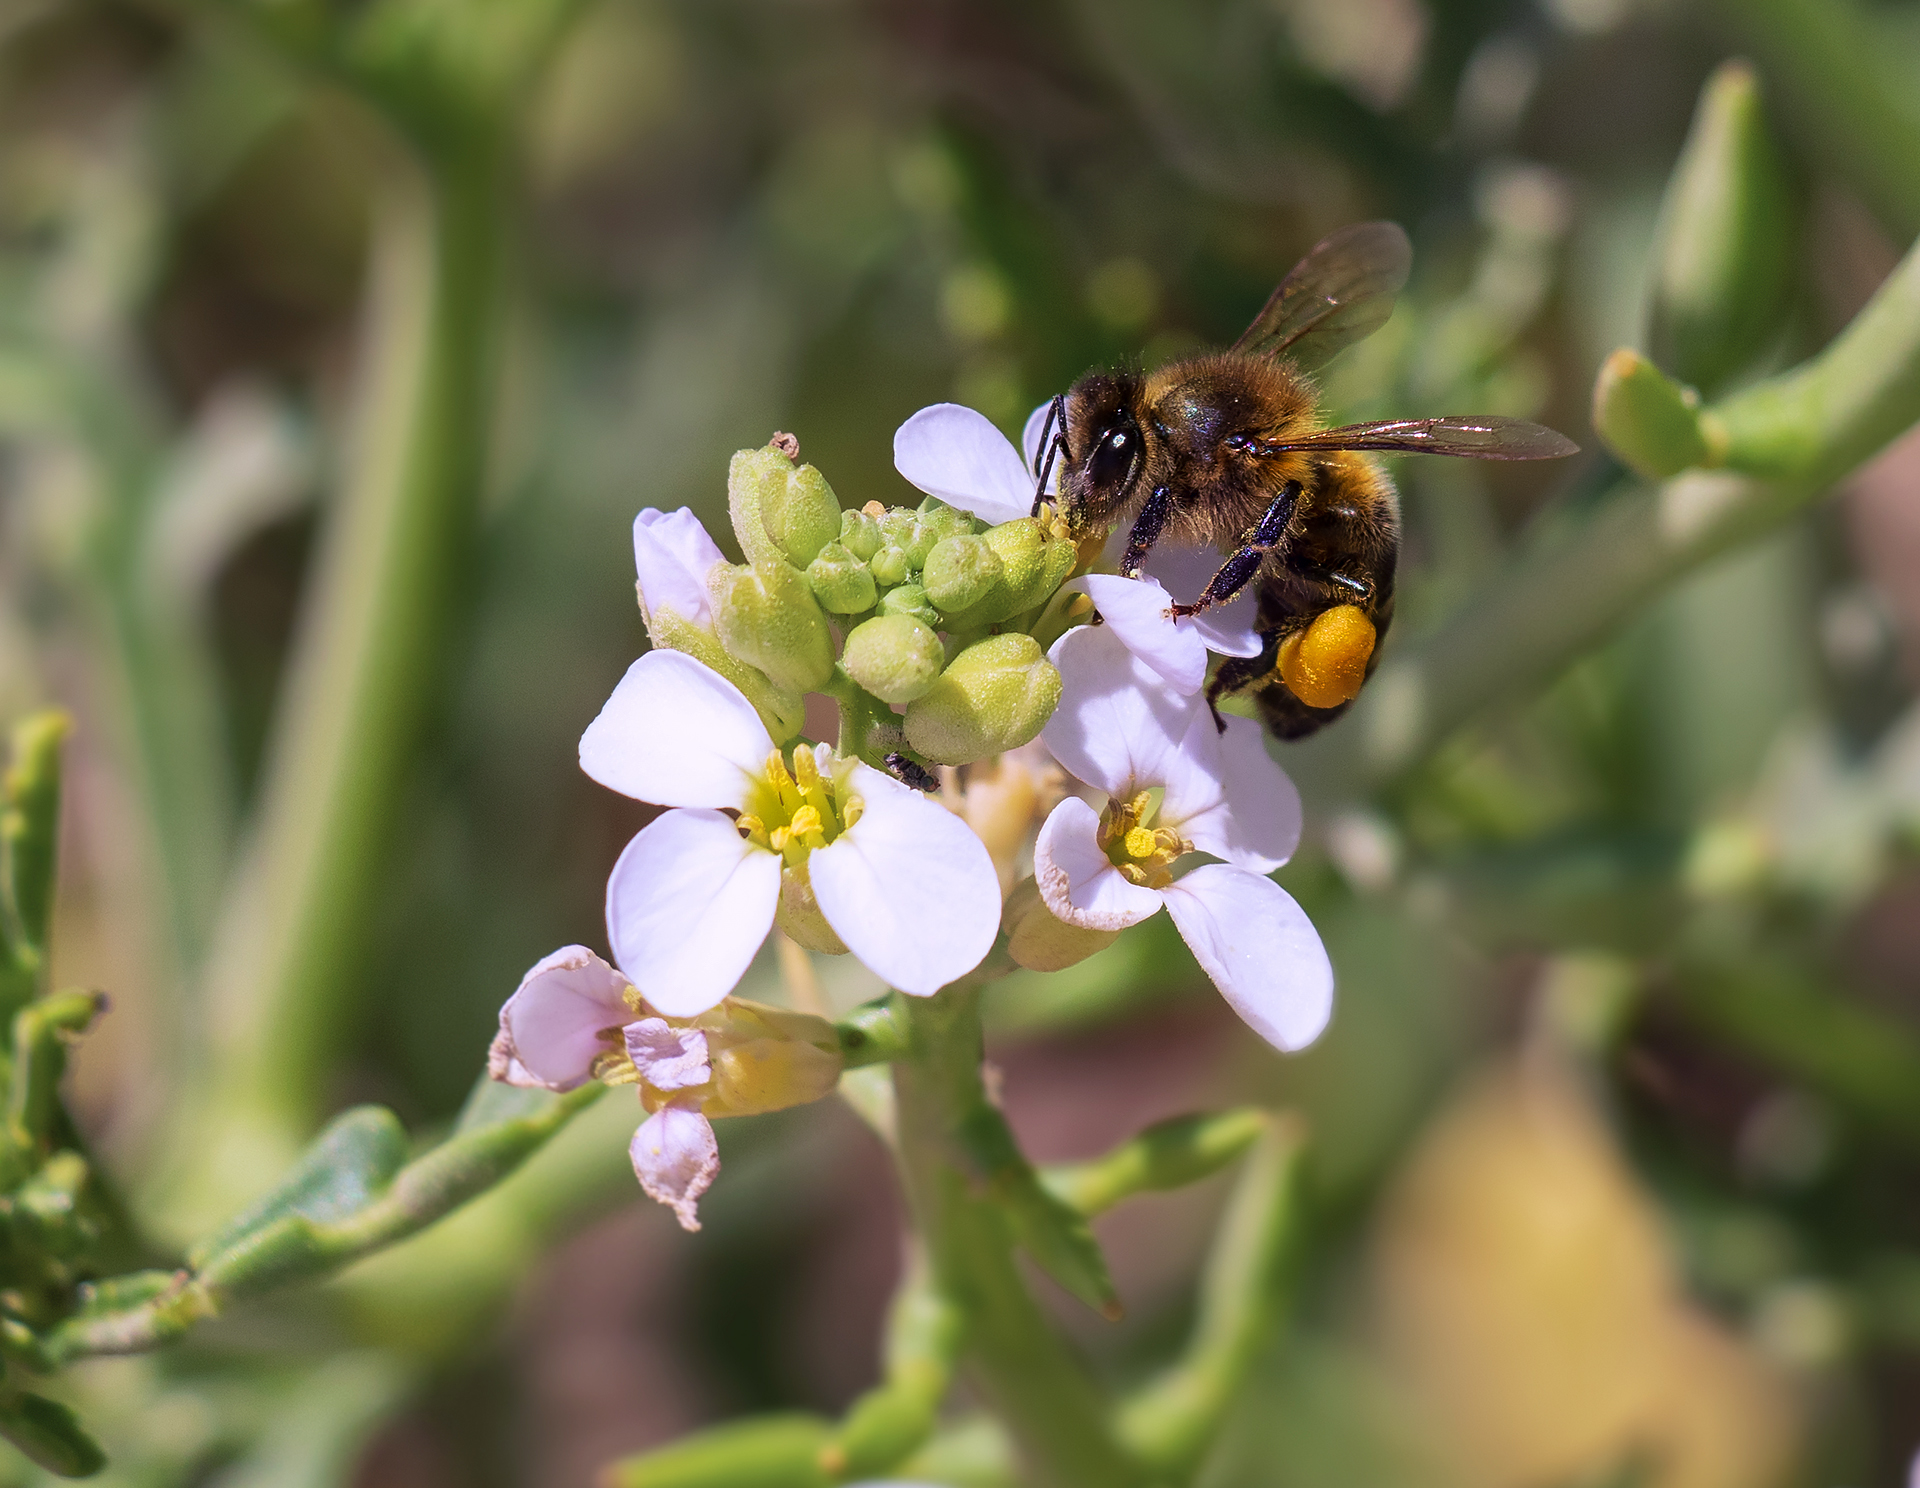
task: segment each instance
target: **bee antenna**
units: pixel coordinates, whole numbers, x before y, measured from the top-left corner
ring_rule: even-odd
[[[1056,394],[1050,402],[1042,430],[1039,449],[1036,453],[1037,481],[1033,510],[1036,515],[1045,498],[1055,459],[1065,439],[1064,395]]]

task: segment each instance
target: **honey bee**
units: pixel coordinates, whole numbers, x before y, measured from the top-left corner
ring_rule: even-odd
[[[1053,401],[1041,432],[1035,512],[1046,498],[1057,459],[1062,516],[1081,535],[1135,512],[1120,571],[1136,578],[1158,540],[1232,547],[1200,597],[1173,607],[1176,615],[1198,614],[1256,582],[1259,656],[1224,660],[1207,688],[1208,703],[1248,693],[1279,738],[1308,736],[1346,711],[1378,659],[1378,643],[1392,619],[1400,524],[1395,487],[1367,452],[1417,452],[1496,460],[1553,459],[1578,452],[1573,442],[1543,425],[1497,416],[1442,417],[1322,427],[1312,372],[1386,322],[1411,265],[1411,243],[1393,222],[1344,227],[1317,245],[1289,274],[1229,350],[1175,361],[1149,373],[1094,370]]]

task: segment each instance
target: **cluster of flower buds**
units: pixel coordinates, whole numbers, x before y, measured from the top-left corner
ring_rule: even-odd
[[[609,875],[606,916],[613,966],[574,946],[536,965],[504,1009],[492,1065],[496,1077],[563,1090],[591,1078],[639,1085],[647,1116],[631,1151],[642,1185],[695,1227],[694,1205],[718,1168],[708,1117],[775,1109],[829,1093],[841,1066],[830,1024],[742,1004],[729,996],[773,926],[810,951],[853,955],[897,991],[919,997],[988,967],[1058,970],[1102,949],[1123,929],[1165,908],[1213,981],[1250,1026],[1282,1050],[1311,1043],[1331,1013],[1332,971],[1307,916],[1267,875],[1287,860],[1301,835],[1300,799],[1250,719],[1217,716],[1201,696],[1211,652],[1248,656],[1262,649],[1243,603],[1176,620],[1163,579],[1197,593],[1216,555],[1168,552],[1145,580],[1096,571],[1106,533],[1071,534],[1045,504],[1032,516],[1039,420],[1030,421],[1025,458],[977,412],[945,404],[918,413],[895,435],[895,465],[927,498],[917,506],[845,508],[788,435],[732,459],[728,515],[745,562],[730,564],[690,510],[641,512],[633,527],[640,600],[653,648],[634,663],[580,741],[581,767],[600,784],[666,810],[630,841]],[[838,739],[801,739],[809,693],[839,704]],[[748,1047],[765,1077],[748,1092],[726,1061]]]

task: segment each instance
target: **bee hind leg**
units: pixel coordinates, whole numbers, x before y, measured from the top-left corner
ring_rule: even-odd
[[[1177,617],[1189,616],[1230,600],[1255,576],[1266,556],[1280,546],[1303,489],[1299,481],[1288,481],[1260,520],[1216,572],[1201,596],[1191,604],[1174,604],[1171,611]]]
[[[1206,700],[1218,732],[1224,734],[1227,726],[1218,706],[1220,699],[1237,694],[1259,683],[1272,672],[1277,644],[1277,635],[1268,638],[1261,654],[1251,657],[1227,657],[1220,663],[1206,689]]]

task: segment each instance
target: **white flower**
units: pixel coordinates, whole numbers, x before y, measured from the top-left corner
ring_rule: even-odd
[[[1052,649],[1064,681],[1062,701],[1041,737],[1065,769],[1109,797],[1100,813],[1076,796],[1063,800],[1042,826],[1035,848],[1035,881],[1049,910],[1066,923],[1097,930],[1121,930],[1166,908],[1200,964],[1241,1017],[1274,1046],[1293,1051],[1314,1041],[1331,1015],[1333,972],[1318,935],[1296,901],[1264,875],[1288,860],[1300,839],[1301,811],[1297,790],[1265,751],[1259,727],[1246,719],[1228,718],[1222,734],[1205,705],[1170,688],[1106,626],[1070,630]],[[1194,852],[1223,859],[1174,877],[1173,867]]]
[[[691,509],[684,507],[670,513],[650,508],[639,511],[634,523],[633,534],[639,596],[644,618],[652,625],[655,611],[670,610],[696,626],[712,628],[712,611],[705,579],[712,568],[726,560]]]
[[[631,839],[608,880],[607,921],[614,958],[649,1004],[672,1016],[691,1016],[715,1005],[736,985],[783,905],[817,915],[856,957],[898,990],[923,997],[975,967],[993,944],[1002,903],[993,864],[979,838],[939,803],[859,761],[837,759],[829,746],[799,747],[789,768],[752,706],[732,683],[688,655],[656,649],[634,663],[580,741],[580,765],[593,780],[636,799],[673,807]]]
[[[984,415],[962,405],[943,403],[920,409],[898,428],[894,438],[894,462],[900,474],[922,491],[994,525],[1030,515],[1035,497],[1035,478],[1011,443]]]
[[[528,972],[500,1012],[500,1028],[489,1055],[490,1074],[511,1084],[567,1091],[594,1077],[598,1066],[624,1052],[638,1078],[643,1100],[657,1103],[630,1143],[630,1158],[643,1191],[674,1210],[683,1229],[698,1230],[697,1202],[719,1172],[718,1150],[710,1122],[700,1111],[701,1096],[693,1092],[713,1079],[704,1031],[676,1027],[633,1006],[626,978],[587,948],[575,945],[551,953]]]

